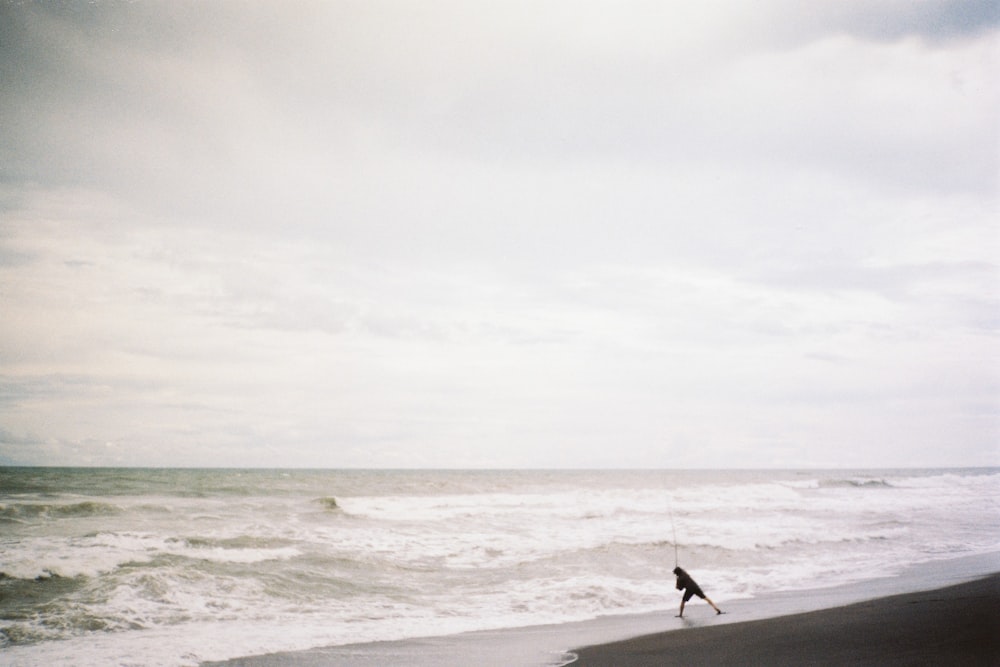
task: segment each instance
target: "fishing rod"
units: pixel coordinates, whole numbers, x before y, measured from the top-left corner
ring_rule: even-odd
[[[673,537],[673,543],[675,554],[675,568],[679,567],[678,547],[675,524],[672,509],[672,503],[668,497],[668,511],[670,519]]]

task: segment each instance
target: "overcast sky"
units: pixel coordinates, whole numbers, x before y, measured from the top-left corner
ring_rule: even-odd
[[[723,467],[1000,465],[999,11],[993,1],[759,0],[712,2],[532,1],[170,2],[4,2],[0,13],[0,464],[367,467]]]

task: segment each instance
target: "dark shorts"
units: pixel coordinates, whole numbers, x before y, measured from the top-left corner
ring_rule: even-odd
[[[686,588],[683,598],[683,600],[686,604],[692,597],[696,595],[700,598],[705,599],[705,595],[701,589],[696,584],[692,584]]]

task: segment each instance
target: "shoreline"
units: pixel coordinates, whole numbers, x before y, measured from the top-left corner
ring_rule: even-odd
[[[759,620],[658,633],[610,643],[589,646],[573,651],[578,667],[651,667],[655,665],[742,664],[790,667],[801,665],[906,665],[929,664],[1000,665],[1000,572],[984,578],[939,589],[886,597],[835,608]]]
[[[592,649],[644,639],[656,642],[657,638],[685,636],[704,630],[736,632],[757,622],[792,623],[813,613],[838,612],[854,605],[894,603],[897,596],[913,595],[916,608],[922,599],[934,600],[932,593],[988,580],[984,595],[994,595],[990,605],[1000,610],[1000,551],[911,565],[895,575],[815,589],[777,592],[729,601],[712,598],[727,613],[718,617],[705,602],[695,598],[686,606],[684,619],[675,618],[681,595],[674,597],[658,612],[605,617],[577,622],[470,632],[462,634],[343,645],[257,655],[201,663],[201,667],[298,667],[407,665],[411,667],[457,667],[472,664],[489,667],[556,667],[569,664],[638,666],[646,664],[669,664],[670,655],[653,651],[653,662],[624,662],[619,654],[609,663]],[[974,618],[957,604],[950,613],[953,618]],[[643,644],[645,650],[654,650],[653,644]],[[880,617],[874,625],[881,626],[885,619]],[[891,614],[892,607],[879,607]],[[839,616],[844,623],[852,616]]]

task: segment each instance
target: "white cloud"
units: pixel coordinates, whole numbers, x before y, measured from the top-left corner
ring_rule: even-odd
[[[996,356],[997,86],[995,82],[995,18],[968,20],[925,3],[879,4],[876,21],[856,3],[821,5],[808,15],[783,3],[518,5],[227,5],[146,4],[93,6],[75,13],[44,7],[4,8],[4,116],[0,145],[10,157],[0,192],[0,402],[0,455],[10,462],[175,465],[659,466],[997,464],[996,369],[983,361]]]

